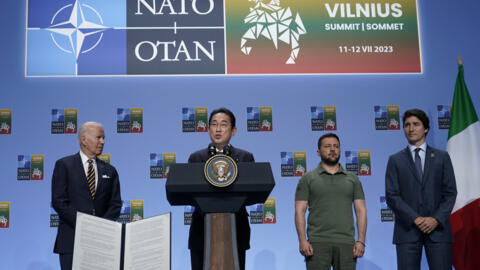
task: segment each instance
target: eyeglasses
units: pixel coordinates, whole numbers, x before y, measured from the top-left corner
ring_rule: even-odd
[[[210,124],[210,128],[217,129],[218,127],[222,130],[227,130],[230,126],[230,124],[228,123],[223,123],[223,122],[219,124],[215,122]]]

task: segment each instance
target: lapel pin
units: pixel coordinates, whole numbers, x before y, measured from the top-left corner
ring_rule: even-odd
[[[432,157],[430,158],[432,158],[436,157],[435,156],[434,152],[433,154],[432,152],[430,156]]]

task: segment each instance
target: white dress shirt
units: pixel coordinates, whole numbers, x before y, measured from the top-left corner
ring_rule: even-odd
[[[419,154],[421,161],[422,167],[422,171],[424,171],[425,158],[426,154],[426,149],[427,145],[425,141],[421,146],[418,147],[410,144],[408,146],[412,156],[412,159],[415,163],[415,150],[416,148],[420,148]]]

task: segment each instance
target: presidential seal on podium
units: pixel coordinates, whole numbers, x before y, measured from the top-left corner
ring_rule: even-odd
[[[204,174],[207,181],[212,185],[218,187],[225,187],[229,186],[234,183],[237,177],[238,173],[238,168],[236,162],[229,156],[223,154],[219,154],[213,156],[206,161],[204,168]]]

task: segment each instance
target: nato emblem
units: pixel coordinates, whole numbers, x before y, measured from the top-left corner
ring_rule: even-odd
[[[205,164],[204,169],[205,179],[212,185],[218,187],[225,187],[229,186],[234,183],[237,177],[238,173],[238,168],[236,162],[230,157],[226,155],[222,154],[212,156]]]

